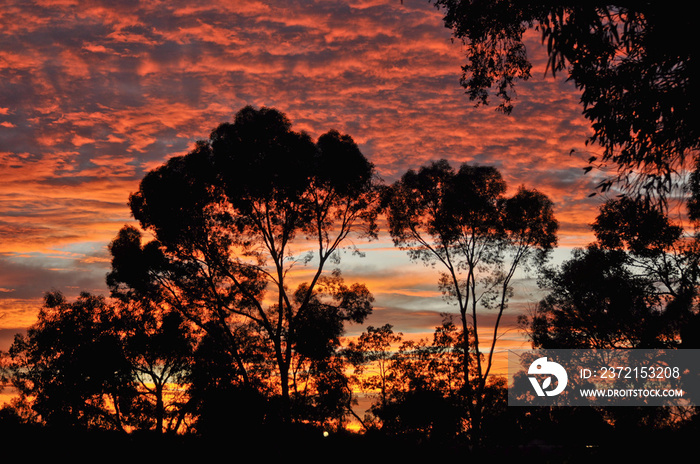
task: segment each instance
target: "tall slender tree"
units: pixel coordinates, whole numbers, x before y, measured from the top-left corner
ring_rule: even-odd
[[[485,388],[492,366],[502,318],[512,291],[511,285],[517,269],[533,260],[543,260],[556,243],[557,222],[554,218],[551,201],[541,193],[521,187],[513,197],[506,197],[506,183],[495,168],[463,165],[456,171],[443,159],[416,170],[410,170],[388,189],[385,199],[390,230],[396,246],[406,250],[412,259],[433,265],[437,264],[441,270],[439,284],[447,300],[456,304],[460,316],[465,356],[463,368],[471,431],[475,442],[479,442]],[[484,310],[495,310],[496,317],[487,340],[483,339],[482,315]]]

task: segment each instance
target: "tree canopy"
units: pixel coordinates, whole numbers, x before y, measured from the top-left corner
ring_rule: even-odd
[[[26,336],[18,334],[9,350],[11,365],[11,381],[20,393],[19,399],[47,424],[54,427],[103,428],[124,431],[127,424],[125,419],[137,393],[130,364],[115,326],[117,317],[112,307],[107,304],[104,298],[84,293],[74,302],[68,302],[60,292],[50,292],[45,295],[44,304],[38,314],[37,322],[28,329]]]
[[[597,240],[587,247],[575,250],[571,258],[558,267],[544,270],[540,284],[548,293],[527,323],[535,347],[550,348],[687,348],[697,346],[698,311],[697,307],[698,263],[699,258],[697,237],[688,237],[680,226],[671,223],[667,216],[644,201],[621,197],[604,203],[592,226]]]
[[[513,109],[514,83],[531,77],[531,65],[523,38],[528,28],[538,31],[549,55],[547,70],[553,75],[561,72],[580,89],[584,115],[591,123],[594,132],[589,141],[602,147],[602,156],[589,158],[590,163],[612,163],[619,169],[616,177],[604,180],[599,186],[604,192],[617,182],[632,188],[643,187],[658,193],[667,193],[675,181],[674,176],[684,166],[693,168],[686,158],[697,156],[700,140],[698,125],[693,122],[698,109],[698,63],[692,15],[679,14],[683,9],[679,3],[655,2],[631,2],[611,5],[592,2],[515,2],[507,0],[432,0],[444,13],[444,23],[466,46],[466,62],[463,67],[462,84],[471,98],[479,104],[487,104],[492,93],[500,100],[499,109],[507,113]]]
[[[376,230],[378,183],[374,168],[350,137],[331,129],[314,142],[308,134],[294,131],[285,115],[275,109],[246,107],[240,110],[232,123],[223,123],[213,130],[208,140],[199,141],[189,154],[172,158],[146,175],[130,200],[131,211],[142,227],[156,238],[143,244],[141,231],[126,226],[111,245],[113,271],[107,276],[114,295],[129,298],[149,297],[175,308],[198,327],[225,340],[241,383],[255,389],[268,388],[282,396],[283,416],[290,416],[290,388],[296,389],[302,364],[307,373],[314,372],[331,356],[346,321],[361,322],[371,312],[373,297],[363,284],[345,284],[339,270],[326,270],[329,264],[337,265],[342,249],[348,246],[353,235],[374,238]],[[274,374],[264,365],[274,364]]]
[[[554,217],[552,202],[542,193],[522,187],[511,197],[506,197],[506,184],[498,170],[492,167],[463,164],[456,171],[444,159],[407,172],[386,191],[384,199],[390,231],[395,245],[406,251],[412,259],[429,264],[437,264],[440,270],[439,285],[446,299],[457,306],[460,314],[464,357],[462,366],[465,392],[474,439],[478,444],[487,380],[490,373],[501,321],[512,291],[511,285],[516,270],[529,263],[542,263],[556,243],[558,224]],[[492,334],[485,343],[480,339],[483,310],[494,310],[495,322],[489,330]]]
[[[177,312],[142,306],[142,302],[132,302],[128,305],[84,292],[72,303],[60,292],[53,291],[46,294],[35,324],[29,327],[26,335],[18,334],[8,352],[0,354],[6,377],[18,391],[16,407],[28,421],[41,423],[59,430],[80,429],[99,429],[123,432],[131,430],[153,430],[158,433],[182,431],[189,425],[190,418],[185,381],[190,370],[194,340],[193,334]]]

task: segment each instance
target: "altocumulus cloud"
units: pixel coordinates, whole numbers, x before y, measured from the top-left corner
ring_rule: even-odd
[[[105,291],[106,246],[122,225],[131,221],[126,202],[145,173],[170,157],[184,153],[244,105],[273,106],[286,113],[296,128],[316,137],[332,128],[351,135],[389,183],[407,170],[438,158],[498,166],[512,189],[521,184],[540,189],[555,201],[557,213],[564,217],[562,235],[571,234],[576,243],[586,239],[581,225],[589,223],[597,203],[587,197],[593,182],[574,173],[585,164],[583,155],[567,157],[572,148],[582,149],[588,130],[578,107],[578,96],[568,84],[541,78],[544,62],[536,56],[534,78],[521,87],[514,114],[506,117],[489,108],[473,108],[458,83],[463,51],[443,26],[440,12],[424,0],[255,1],[165,2],[132,1],[6,0],[0,13],[0,203],[0,311],[14,316],[0,319],[0,327],[10,327],[51,288]],[[391,287],[391,272],[368,275],[384,299],[380,302],[389,313],[412,307],[405,298],[434,284],[436,276],[427,273],[418,290]],[[366,260],[381,260],[381,250],[374,250]]]

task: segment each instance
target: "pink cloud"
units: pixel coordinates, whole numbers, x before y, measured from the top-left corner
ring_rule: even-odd
[[[105,247],[124,223],[131,221],[126,201],[144,174],[170,157],[184,153],[246,104],[273,106],[286,113],[296,128],[317,137],[332,128],[351,135],[389,183],[408,170],[436,159],[494,165],[500,169],[512,190],[522,183],[552,197],[562,227],[560,243],[568,247],[589,241],[588,225],[600,200],[587,198],[596,179],[582,176],[584,140],[590,129],[581,116],[577,93],[568,84],[541,78],[544,61],[538,56],[533,79],[521,86],[513,115],[497,114],[492,107],[474,109],[458,83],[463,58],[461,45],[452,42],[438,11],[425,1],[386,2],[367,0],[341,2],[211,2],[197,6],[180,0],[152,6],[43,0],[32,7],[24,2],[10,2],[0,13],[0,166],[4,179],[0,187],[0,256],[27,257],[45,256],[48,263],[60,249],[78,250],[62,256],[63,266],[93,280],[105,278]],[[370,248],[366,265],[352,264],[348,276],[366,283],[378,297],[377,320],[400,317],[406,327],[429,332],[444,305],[436,288],[436,277],[417,265],[404,263],[405,273],[370,267],[396,253],[384,231],[385,248]],[[52,273],[37,274],[35,298],[48,288]],[[81,251],[85,243],[102,243],[101,252]],[[17,302],[20,313],[28,308]]]

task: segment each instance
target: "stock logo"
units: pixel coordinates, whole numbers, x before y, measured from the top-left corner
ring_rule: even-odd
[[[528,377],[538,396],[555,396],[561,393],[566,387],[568,380],[568,376],[564,368],[559,364],[552,361],[548,361],[545,356],[534,361],[529,367],[528,374],[533,375],[548,375],[540,385],[537,378],[532,376]],[[551,390],[547,390],[552,384],[552,375],[557,381],[557,387]]]

